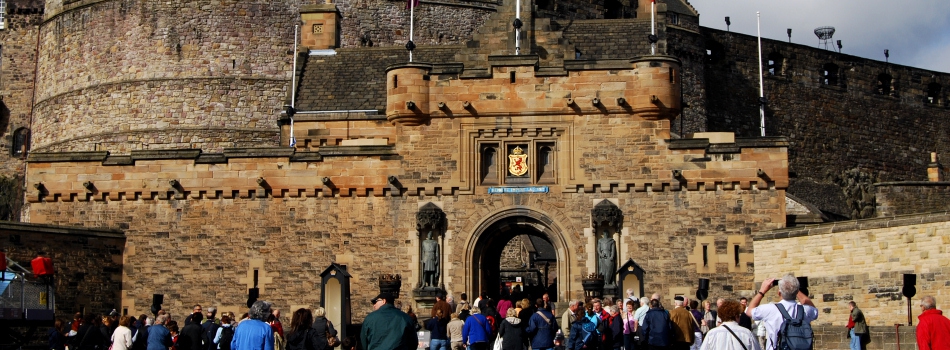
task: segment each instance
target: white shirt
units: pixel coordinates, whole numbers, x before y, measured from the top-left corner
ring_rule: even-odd
[[[792,319],[797,318],[797,303],[794,301],[783,300],[776,304],[772,304],[760,305],[753,310],[752,315],[752,319],[756,321],[764,321],[766,327],[768,339],[767,350],[774,350],[777,339],[777,334],[785,320],[776,305],[780,305],[785,308]],[[812,306],[804,305],[804,309],[805,313],[803,321],[809,323],[818,318],[818,312],[816,308]]]
[[[728,321],[719,326],[709,331],[702,343],[701,350],[761,350],[758,342],[753,334],[747,329],[738,325],[736,321]],[[735,334],[734,337],[728,330],[732,330]],[[741,340],[744,347],[738,341]],[[740,338],[737,341],[736,337]]]
[[[111,338],[113,344],[111,348],[113,350],[126,350],[132,347],[132,333],[130,328],[123,326],[119,326],[114,332]]]

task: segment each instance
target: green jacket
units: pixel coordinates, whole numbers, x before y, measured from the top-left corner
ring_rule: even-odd
[[[851,312],[851,317],[855,325],[853,330],[855,334],[864,334],[868,333],[868,329],[866,321],[862,311],[858,307],[854,307]]]
[[[360,336],[362,350],[410,350],[418,348],[418,340],[413,323],[408,315],[388,303],[382,306],[377,310],[367,315],[362,325]]]

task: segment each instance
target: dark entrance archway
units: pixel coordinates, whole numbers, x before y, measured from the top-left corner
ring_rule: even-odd
[[[468,243],[466,269],[469,281],[468,290],[475,295],[483,291],[495,299],[501,295],[505,287],[517,286],[516,277],[522,277],[523,291],[530,292],[531,298],[538,298],[545,292],[549,292],[552,300],[559,300],[569,293],[569,279],[571,266],[568,262],[569,250],[559,225],[546,215],[527,208],[511,208],[494,213],[481,222],[472,238]],[[504,259],[505,249],[513,241],[525,247],[523,252],[524,266],[511,266],[510,258]],[[508,261],[507,266],[502,266],[504,260]]]

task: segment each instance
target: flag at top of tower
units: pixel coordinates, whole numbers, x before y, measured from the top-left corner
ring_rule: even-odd
[[[407,3],[406,8],[409,9],[416,7],[418,7],[420,2],[419,0],[408,0]]]

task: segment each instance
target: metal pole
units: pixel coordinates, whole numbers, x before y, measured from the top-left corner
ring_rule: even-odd
[[[292,79],[291,102],[291,109],[295,109],[296,82],[297,78],[296,75],[297,59],[299,25],[295,25],[294,44],[294,54],[292,72]],[[294,137],[294,122],[292,114],[290,117],[290,136],[288,140],[290,148],[295,146]]]
[[[415,0],[410,0],[410,42],[412,42],[414,37],[413,35],[414,33],[414,6]],[[409,50],[409,62],[413,62],[412,50]]]
[[[655,0],[651,1],[651,34],[655,36],[656,35],[656,31],[655,26],[656,26],[655,17]],[[655,55],[656,44],[655,43],[651,43],[651,55]]]
[[[907,325],[910,326],[912,326],[913,322],[912,321],[912,315],[911,298],[909,297],[907,297],[907,305],[908,311],[907,315],[908,321]]]
[[[760,136],[765,137],[765,114],[764,93],[763,70],[762,63],[763,65],[762,54],[761,36],[760,23],[760,12],[757,12],[757,22],[758,44],[759,67],[760,99]]]
[[[900,324],[895,324],[895,331],[897,347],[897,350],[900,350],[900,344],[899,327],[902,325]]]
[[[516,50],[515,54],[520,56],[520,28],[515,28],[516,32],[516,38],[515,36],[516,42]],[[516,0],[516,19],[520,19],[520,1],[522,0]]]

